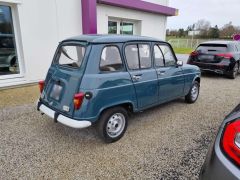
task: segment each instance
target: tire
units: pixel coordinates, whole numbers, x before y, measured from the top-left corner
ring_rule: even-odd
[[[100,118],[98,123],[97,124],[97,129],[100,136],[106,143],[112,143],[117,141],[122,138],[127,128],[128,122],[128,115],[127,110],[121,107],[115,107],[110,109],[109,109],[104,112],[103,113]]]
[[[195,82],[193,83],[189,92],[185,97],[185,101],[188,103],[192,103],[196,102],[197,98],[198,99],[200,89],[200,85],[197,81],[193,81]]]
[[[239,69],[239,64],[237,63],[235,63],[235,65],[231,73],[228,77],[231,79],[235,79],[238,73]]]

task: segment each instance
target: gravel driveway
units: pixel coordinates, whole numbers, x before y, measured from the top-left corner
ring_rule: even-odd
[[[200,168],[204,160],[208,147],[213,139],[219,125],[223,119],[239,102],[240,76],[236,79],[232,80],[213,75],[204,75],[202,78],[200,96],[197,102],[191,105],[187,104],[181,99],[168,103],[135,115],[130,120],[128,129],[124,137],[119,141],[113,144],[105,144],[98,138],[94,128],[79,130],[72,129],[55,123],[50,119],[36,111],[35,105],[29,99],[28,94],[25,93],[26,103],[22,104],[23,101],[17,104],[6,102],[7,106],[0,108],[0,179],[197,179]],[[0,104],[15,89],[6,91],[0,91],[5,96],[0,96]],[[20,95],[16,93],[14,98],[8,98],[13,101],[17,100]],[[33,88],[32,96],[37,96],[37,89]]]

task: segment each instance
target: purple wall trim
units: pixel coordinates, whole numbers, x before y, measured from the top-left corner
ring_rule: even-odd
[[[175,16],[178,14],[178,10],[177,9],[165,6],[152,3],[139,0],[96,0],[99,2],[97,3],[104,4],[114,6],[131,9],[143,11],[148,12],[161,14],[171,16]]]
[[[97,34],[97,4],[96,0],[82,0],[82,28],[83,34]]]
[[[83,34],[97,34],[97,3],[120,7],[125,8],[143,11],[153,13],[161,14],[169,16],[173,16],[177,15],[178,11],[177,9],[165,6],[152,3],[139,0],[81,0],[82,4],[82,28]]]

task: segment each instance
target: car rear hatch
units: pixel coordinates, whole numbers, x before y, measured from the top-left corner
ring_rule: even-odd
[[[221,62],[224,57],[223,54],[225,54],[227,51],[227,45],[225,44],[200,44],[196,50],[195,52],[194,52],[190,55],[193,62],[204,63],[217,63]]]
[[[66,43],[60,45],[57,51],[53,62],[51,67],[48,72],[45,82],[44,90],[41,96],[41,101],[54,110],[63,114],[67,116],[72,117],[74,112],[74,103],[73,99],[75,94],[78,93],[80,85],[84,71],[86,53],[86,44]]]

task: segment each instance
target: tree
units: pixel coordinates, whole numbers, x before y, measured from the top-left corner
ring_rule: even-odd
[[[185,32],[183,28],[182,28],[178,30],[178,37],[184,37],[185,36]]]
[[[202,19],[200,20],[198,20],[196,24],[195,22],[195,30],[201,31],[200,32],[200,36],[203,37],[207,37],[208,35],[209,30],[211,26],[210,22],[206,20]]]
[[[209,37],[212,38],[219,38],[220,36],[220,31],[217,25],[215,27],[211,27],[209,31]]]
[[[220,36],[223,38],[231,38],[233,34],[237,32],[238,30],[236,26],[235,28],[232,24],[232,22],[228,22],[230,23],[225,24],[223,27],[220,32]]]

